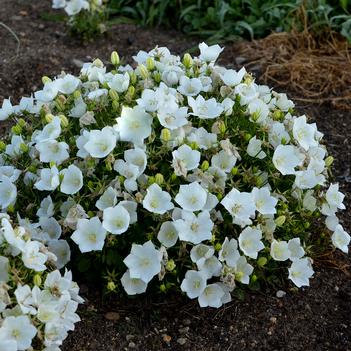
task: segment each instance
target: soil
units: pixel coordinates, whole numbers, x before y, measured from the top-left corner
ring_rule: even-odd
[[[286,295],[277,299],[274,290],[260,293],[248,292],[242,301],[237,299],[219,310],[198,308],[197,303],[177,295],[170,296],[143,296],[133,299],[110,297],[103,299],[99,293],[82,285],[82,295],[87,301],[80,309],[81,321],[62,347],[62,351],[117,350],[224,350],[351,350],[351,298],[350,259],[338,251],[331,259],[318,261],[315,277],[311,281],[311,287],[297,292],[289,285],[284,288]],[[171,51],[180,54],[196,46],[199,39],[188,38],[177,32],[166,30],[140,28],[132,24],[112,26],[107,35],[85,44],[66,35],[64,23],[42,18],[57,15],[57,11],[51,10],[49,0],[34,2],[26,0],[0,0],[0,20],[13,30],[20,40],[20,50],[16,56],[16,39],[0,25],[0,102],[11,95],[13,103],[24,95],[28,95],[40,87],[42,75],[54,76],[62,71],[78,73],[79,63],[98,57],[107,63],[111,51],[116,50],[128,63],[131,56],[141,49],[148,50],[156,45],[169,47]],[[328,149],[335,159],[335,176],[346,196],[346,205],[351,209],[351,115],[350,111],[336,110],[327,105],[308,104],[297,106],[299,112],[308,114],[318,125],[319,130],[324,132]],[[223,64],[236,67],[238,63],[248,62],[250,58],[241,57],[240,50],[236,45],[228,44],[221,60]],[[347,231],[351,232],[350,213],[344,212],[340,220]],[[260,80],[260,66],[258,62],[254,73]]]

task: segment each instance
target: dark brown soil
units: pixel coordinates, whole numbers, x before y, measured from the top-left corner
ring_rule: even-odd
[[[282,298],[275,297],[275,292],[258,293],[248,292],[244,300],[237,300],[218,310],[198,308],[196,303],[179,296],[142,296],[135,299],[108,298],[104,301],[99,293],[83,287],[82,295],[87,299],[86,304],[79,309],[82,320],[63,346],[63,351],[164,350],[224,350],[351,350],[351,278],[339,268],[350,264],[350,259],[338,252],[328,261],[320,262],[310,288],[296,292],[288,286],[283,288],[288,294]],[[84,44],[66,35],[64,23],[41,19],[43,15],[50,14],[54,16],[58,13],[50,9],[50,0],[35,1],[21,0],[0,0],[0,19],[16,33],[20,40],[20,52],[16,58],[16,42],[9,32],[0,26],[0,101],[10,95],[15,102],[23,95],[28,95],[40,86],[42,75],[55,75],[63,71],[78,73],[77,61],[85,61],[98,57],[108,62],[111,50],[118,50],[120,56],[127,59],[141,49],[147,50],[157,45],[166,45],[174,52],[180,54],[196,45],[198,40],[187,38],[176,32],[154,29],[139,28],[133,25],[121,25],[111,28],[107,37],[98,38],[92,43]],[[300,112],[306,113],[316,121],[320,130],[325,133],[325,139],[335,160],[335,177],[347,195],[348,213],[343,213],[342,222],[347,231],[351,231],[350,211],[351,205],[351,112],[336,110],[326,105],[321,106],[310,104],[298,107]],[[249,61],[249,58],[241,57],[236,47],[228,45],[221,60],[224,64],[234,66],[239,62]],[[260,70],[259,63],[255,70],[259,80]]]

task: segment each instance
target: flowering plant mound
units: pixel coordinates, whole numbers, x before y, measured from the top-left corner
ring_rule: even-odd
[[[80,35],[87,39],[91,38],[95,35],[101,33],[105,31],[104,20],[105,22],[105,6],[103,0],[52,0],[52,7],[55,9],[63,9],[69,17],[68,22],[69,25],[73,34]]]
[[[78,293],[78,285],[72,282],[72,272],[66,271],[62,276],[57,268],[61,266],[62,261],[59,254],[69,252],[66,248],[67,243],[63,240],[52,240],[44,242],[33,240],[29,231],[24,227],[13,228],[8,215],[1,213],[0,247],[0,351],[30,350],[37,349],[51,351],[57,351],[70,330],[74,330],[74,324],[80,320],[76,312],[79,303],[83,302]]]
[[[70,238],[84,255],[78,264],[90,272],[98,261],[107,267],[108,289],[119,289],[119,281],[129,296],[142,293],[154,282],[163,292],[176,285],[192,299],[198,299],[200,306],[218,307],[231,300],[231,293],[248,284],[253,285],[263,282],[279,284],[283,276],[287,277],[298,287],[309,285],[313,272],[311,256],[326,247],[326,238],[342,251],[347,252],[350,237],[338,222],[336,211],[345,208],[337,184],[329,184],[329,173],[332,160],[321,142],[322,136],[314,123],[308,123],[306,116],[295,116],[293,101],[265,86],[256,84],[254,78],[242,68],[239,72],[219,66],[215,62],[222,50],[218,45],[211,46],[201,43],[199,56],[192,58],[188,53],[182,58],[173,55],[164,47],[147,52],[141,51],[133,57],[137,67],[121,66],[117,52],[111,54],[113,69],[109,72],[100,60],[84,64],[79,77],[63,73],[53,80],[43,77],[44,87],[29,98],[23,98],[18,106],[12,106],[9,100],[5,100],[0,115],[1,120],[9,118],[16,122],[9,136],[1,142],[0,205],[3,211],[16,214],[22,226],[40,240]]]

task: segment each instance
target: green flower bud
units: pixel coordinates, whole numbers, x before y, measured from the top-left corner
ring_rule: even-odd
[[[147,79],[149,77],[149,73],[148,69],[144,66],[146,65],[140,64],[138,67],[139,72],[141,76],[143,79]]]
[[[54,116],[51,114],[46,114],[45,116],[45,120],[47,123],[51,123],[53,120]]]
[[[27,153],[29,150],[28,144],[27,146],[25,143],[21,143],[20,145],[20,149],[23,153]]]
[[[153,57],[148,57],[146,61],[146,66],[149,71],[151,71],[155,69],[155,62]]]
[[[267,258],[265,257],[261,257],[257,260],[257,264],[261,267],[265,266],[267,262]]]
[[[193,64],[193,60],[190,54],[189,53],[185,53],[183,57],[182,63],[183,63],[185,67],[189,69],[190,68],[191,68]]]
[[[115,291],[116,287],[115,283],[113,281],[109,281],[107,284],[107,290],[110,291]]]
[[[104,66],[103,62],[99,59],[95,59],[93,62],[93,64],[95,67],[102,68]]]
[[[87,214],[89,217],[90,218],[94,217],[95,215],[93,211],[88,211]]]
[[[223,197],[223,194],[221,193],[219,193],[216,195],[218,200],[221,201]]]
[[[161,173],[157,173],[155,176],[155,181],[158,185],[162,185],[164,182],[164,178],[162,174]]]
[[[275,219],[275,222],[277,226],[281,226],[285,223],[286,217],[283,215],[279,216],[279,217]]]
[[[26,126],[27,123],[26,122],[23,118],[20,118],[18,121],[18,125],[20,125],[22,127]]]
[[[38,287],[40,287],[42,283],[42,279],[40,275],[41,274],[35,274],[33,278],[33,282],[35,286],[36,285]]]
[[[310,227],[310,222],[305,221],[303,224],[304,228],[307,229]]]
[[[161,78],[162,78],[160,73],[157,71],[156,70],[153,74],[153,79],[154,79],[156,83],[160,83],[161,82]]]
[[[43,76],[42,79],[42,83],[45,85],[47,83],[53,82],[52,81],[49,77],[45,76]]]
[[[4,142],[0,140],[0,152],[2,152],[6,150],[6,146],[5,142]]]
[[[168,142],[171,138],[171,133],[169,129],[165,128],[161,130],[161,132],[160,139],[165,142]]]
[[[119,96],[116,90],[112,89],[109,90],[109,95],[112,100],[119,101]]]
[[[251,281],[252,283],[256,282],[258,278],[257,277],[255,274],[251,276]]]
[[[111,62],[114,66],[118,66],[120,62],[120,58],[117,52],[115,51],[114,50],[111,54]]]
[[[253,136],[249,133],[246,133],[244,137],[245,139],[245,141],[249,142],[252,137]]]
[[[222,246],[220,243],[216,243],[215,246],[215,251],[217,251],[217,252],[221,250]]]
[[[198,148],[198,144],[196,142],[192,142],[191,144],[190,142],[190,146],[193,150],[197,150]]]
[[[80,90],[75,90],[73,94],[74,99],[77,99],[81,97],[81,93]]]
[[[22,133],[22,129],[20,125],[14,125],[16,126],[12,126],[11,130],[13,134],[20,135]]]
[[[69,122],[66,116],[62,115],[59,115],[60,120],[61,122],[61,126],[63,127],[67,127],[69,124]]]
[[[36,173],[37,169],[37,167],[33,164],[28,167],[28,171],[32,173]]]
[[[206,171],[209,167],[209,162],[206,160],[204,160],[201,165],[201,170]]]
[[[167,290],[166,285],[162,283],[159,288],[160,288],[161,293],[162,292],[166,292]]]
[[[329,167],[333,164],[334,160],[335,159],[331,156],[328,156],[325,160],[325,164],[328,168]]]
[[[52,161],[49,163],[50,168],[52,168],[56,166],[56,163]]]
[[[119,107],[119,102],[117,100],[113,100],[112,102],[112,106],[115,111],[117,111]]]
[[[174,173],[173,172],[170,178],[171,182],[173,182],[177,180],[178,178],[178,176]]]
[[[128,96],[129,94],[131,98],[135,95],[135,88],[134,86],[130,86],[128,89],[127,94],[128,92]]]
[[[176,268],[176,264],[175,264],[174,260],[171,259],[166,263],[165,268],[166,270],[170,272],[174,270]]]
[[[231,174],[233,175],[237,175],[239,171],[238,167],[233,167],[231,170]]]
[[[132,84],[134,85],[137,81],[137,77],[134,71],[132,72],[128,72],[130,77],[131,84]]]
[[[220,133],[224,134],[226,132],[227,128],[224,121],[219,121],[218,124],[218,128],[220,132]]]
[[[151,185],[155,183],[155,177],[153,176],[149,176],[148,180],[147,184],[148,182],[148,185]]]

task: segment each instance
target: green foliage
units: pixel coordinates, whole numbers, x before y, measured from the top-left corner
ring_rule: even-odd
[[[207,38],[208,42],[215,42],[219,40],[232,40],[241,37],[252,39],[266,36],[272,32],[289,31],[293,28],[303,29],[306,23],[310,30],[318,32],[328,29],[335,30],[351,41],[351,26],[350,3],[346,0],[333,1],[319,0],[211,0],[111,0],[108,5],[112,21],[128,21],[132,20],[143,26],[163,26],[180,30],[188,34],[200,35]]]

